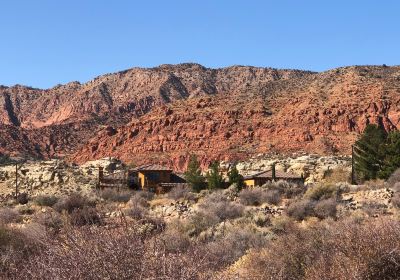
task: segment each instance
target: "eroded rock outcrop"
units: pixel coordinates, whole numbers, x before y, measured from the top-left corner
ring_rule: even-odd
[[[165,65],[148,69],[136,68],[121,72],[102,76],[84,84],[72,83],[45,90],[34,89],[20,86],[0,87],[0,152],[30,154],[38,157],[69,156],[70,160],[79,163],[109,156],[116,156],[135,163],[160,162],[181,170],[186,166],[189,153],[198,153],[204,167],[214,160],[241,160],[262,153],[280,153],[289,155],[294,152],[326,154],[348,154],[352,143],[368,123],[376,123],[389,130],[398,128],[400,117],[400,67],[370,66],[344,67],[320,73],[294,70],[278,70],[265,68],[234,66],[221,69],[209,69],[197,64],[181,64],[177,65]]]

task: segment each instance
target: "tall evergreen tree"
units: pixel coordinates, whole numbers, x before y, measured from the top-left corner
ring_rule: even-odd
[[[210,165],[210,169],[207,173],[207,181],[209,189],[216,189],[223,188],[224,182],[223,177],[220,171],[219,163],[217,160]]]
[[[228,172],[228,177],[230,186],[231,185],[235,183],[239,190],[240,190],[243,188],[244,184],[244,179],[242,175],[239,172],[237,168],[236,164],[232,166]]]
[[[378,177],[382,179],[386,179],[390,177],[390,175],[394,173],[394,171],[400,168],[400,131],[393,131],[389,133],[389,134],[384,145],[382,145],[382,152],[384,155],[381,168],[378,173]]]
[[[369,124],[365,129],[359,140],[355,142],[354,147],[354,156],[355,168],[358,177],[364,180],[376,179],[380,170],[381,170],[384,158],[383,146],[385,143],[387,135],[384,129],[376,125]]]
[[[205,188],[205,179],[201,172],[200,165],[196,155],[191,155],[189,161],[187,169],[185,173],[184,174],[186,180],[190,185],[194,191],[199,192],[203,189]]]

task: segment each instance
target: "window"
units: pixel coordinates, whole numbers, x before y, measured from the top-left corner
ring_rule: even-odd
[[[150,172],[146,174],[146,176],[148,179],[149,180],[154,182],[158,182],[160,179],[160,174],[157,172]]]

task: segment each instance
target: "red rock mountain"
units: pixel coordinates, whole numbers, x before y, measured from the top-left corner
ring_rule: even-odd
[[[197,64],[181,64],[177,65],[164,65],[151,69],[136,68],[113,74],[104,75],[84,84],[75,82],[45,90],[17,86],[0,88],[0,152],[30,154],[42,157],[66,156],[76,162],[107,156],[117,156],[136,163],[153,162],[166,162],[178,168],[184,166],[189,153],[198,153],[205,164],[213,159],[245,158],[256,153],[302,151],[320,153],[348,153],[352,142],[368,123],[378,123],[389,130],[397,128],[400,124],[400,67],[372,66],[345,67],[320,73],[305,71],[236,66],[219,69],[209,69]]]

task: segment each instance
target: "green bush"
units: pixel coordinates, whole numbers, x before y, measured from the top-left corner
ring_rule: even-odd
[[[208,188],[212,190],[216,189],[220,189],[224,187],[224,180],[222,174],[220,170],[220,164],[217,160],[210,165],[210,169],[207,173],[206,178],[207,178]]]
[[[185,179],[189,184],[195,192],[199,192],[205,188],[206,187],[204,175],[203,177],[200,166],[200,162],[198,160],[196,155],[191,155],[189,161],[188,165],[187,170],[184,175]]]

